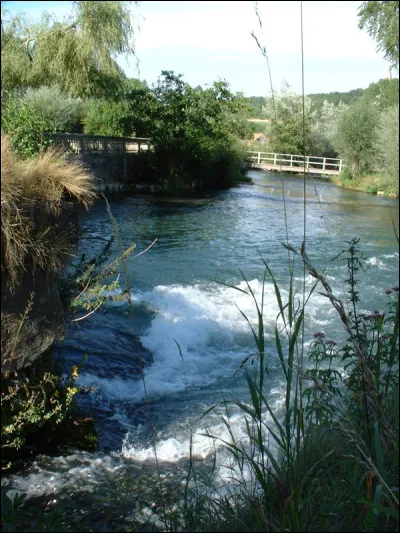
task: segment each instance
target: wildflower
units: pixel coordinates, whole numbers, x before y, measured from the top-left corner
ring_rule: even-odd
[[[72,378],[77,378],[79,374],[79,370],[77,366],[75,365],[73,365],[72,368]]]
[[[326,340],[326,344],[329,346],[336,346],[337,343],[336,342],[332,340],[328,340],[327,342]]]
[[[384,292],[388,295],[390,295],[392,292],[392,290],[388,289]]]
[[[314,338],[318,339],[322,339],[325,338],[325,334],[323,332],[319,332],[314,334]]]

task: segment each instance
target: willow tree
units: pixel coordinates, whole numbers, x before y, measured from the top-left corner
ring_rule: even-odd
[[[62,91],[76,97],[103,96],[114,96],[119,93],[124,75],[116,60],[119,55],[124,55],[128,58],[135,55],[134,40],[134,31],[132,23],[130,5],[137,2],[119,1],[74,1],[72,14],[60,23],[45,12],[39,24],[29,24],[23,16],[9,18],[2,8],[1,42],[1,70],[3,90],[24,89],[28,87],[38,87],[42,85],[57,84]]]
[[[364,1],[359,8],[358,14],[359,18],[359,29],[365,29],[368,33],[377,43],[377,49],[384,52],[384,56],[389,62],[392,67],[398,68],[399,60],[399,1]]]

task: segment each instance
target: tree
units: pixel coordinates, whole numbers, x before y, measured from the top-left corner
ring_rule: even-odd
[[[93,99],[85,104],[85,111],[83,119],[84,129],[84,134],[124,137],[133,136],[132,123],[130,116],[130,108],[128,102],[124,101],[120,101],[116,102],[103,99]]]
[[[272,99],[267,99],[267,104],[263,111],[270,122],[269,143],[271,151],[283,154],[290,154],[301,155],[305,152],[310,154],[311,109],[311,100],[305,96],[304,117],[303,116],[303,100],[302,96],[295,93],[291,90],[290,86],[286,83],[283,87],[280,95],[275,97],[275,106]]]
[[[399,60],[399,1],[383,1],[369,1],[363,2],[359,9],[358,15],[359,17],[359,28],[367,31],[369,35],[377,41],[377,49],[384,52],[384,56],[392,66],[398,68]]]
[[[344,159],[347,166],[347,171],[351,177],[355,177],[374,170],[376,159],[377,126],[379,117],[379,112],[376,106],[368,104],[368,102],[360,100],[342,112],[338,124],[337,131],[333,140],[334,146],[340,157]]]
[[[2,118],[2,133],[9,135],[12,148],[22,157],[28,157],[36,154],[48,146],[51,142],[43,136],[43,132],[72,131],[80,130],[80,123],[82,104],[80,99],[73,98],[61,92],[57,86],[35,89],[29,88],[25,93],[19,94],[15,91],[2,94],[1,114]]]
[[[134,30],[132,26],[129,5],[133,2],[121,1],[74,1],[73,6],[73,13],[67,20],[60,22],[53,20],[48,14],[44,14],[39,24],[29,24],[21,15],[8,19],[2,11],[1,39],[1,69],[3,89],[37,87],[47,84],[58,84],[62,91],[74,96],[84,97],[106,95],[112,98],[119,94],[124,76],[116,61],[117,54],[133,55],[135,51],[133,43]]]
[[[394,79],[382,79],[375,83],[371,83],[367,89],[365,89],[363,94],[362,99],[372,105],[372,104],[377,106],[379,110],[383,111],[399,104],[399,78]]]
[[[216,82],[208,89],[192,88],[178,75],[171,71],[163,71],[156,85],[151,89],[148,104],[147,114],[151,119],[151,127],[150,136],[154,145],[156,166],[161,171],[163,187],[178,190],[184,188],[222,188],[230,185],[239,177],[241,159],[236,144],[243,125],[242,119],[248,104],[246,99],[241,95],[232,94],[227,83],[223,81]]]
[[[311,114],[311,121],[309,143],[310,141],[310,150],[313,155],[324,157],[336,158],[338,154],[337,153],[333,146],[338,124],[342,113],[348,108],[341,102],[337,105],[324,100],[322,107],[313,108]]]
[[[377,147],[380,166],[384,170],[386,178],[386,185],[388,189],[397,194],[399,193],[399,106],[397,105],[385,110],[381,115],[379,123],[377,143]]]

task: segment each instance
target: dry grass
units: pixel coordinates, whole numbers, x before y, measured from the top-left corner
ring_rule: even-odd
[[[37,157],[21,161],[11,150],[7,136],[1,136],[1,213],[2,217],[1,228],[1,268],[8,272],[12,284],[16,281],[20,272],[26,268],[27,262],[32,267],[37,267],[51,271],[57,271],[63,264],[67,255],[71,254],[72,244],[63,232],[55,229],[56,218],[60,213],[63,200],[68,200],[74,198],[86,207],[92,203],[96,195],[94,187],[92,174],[86,170],[80,161],[67,159],[67,154],[58,148],[51,148]]]

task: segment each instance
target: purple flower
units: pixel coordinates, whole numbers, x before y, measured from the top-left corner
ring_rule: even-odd
[[[388,289],[384,292],[388,295],[390,295],[392,292],[392,290]]]
[[[335,346],[337,343],[336,342],[332,340],[328,340],[327,342],[326,340],[326,345],[331,346]]]
[[[367,320],[381,319],[384,315],[383,313],[379,313],[381,312],[375,310],[374,312],[368,315],[363,315],[363,317],[366,321]]]
[[[325,334],[323,332],[319,332],[314,334],[314,338],[318,339],[322,339],[325,338]]]

